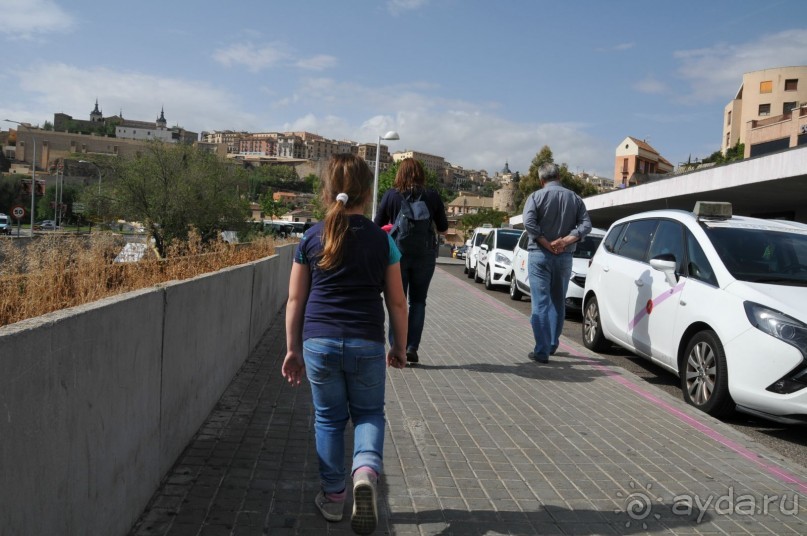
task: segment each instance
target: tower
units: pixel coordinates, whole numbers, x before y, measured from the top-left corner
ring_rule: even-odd
[[[156,121],[156,125],[158,130],[165,130],[166,128],[167,122],[164,116],[164,107],[162,107],[160,116]]]
[[[100,112],[98,104],[98,100],[97,98],[95,102],[95,106],[94,110],[90,113],[90,121],[93,122],[102,122],[103,120],[103,115],[101,111]]]

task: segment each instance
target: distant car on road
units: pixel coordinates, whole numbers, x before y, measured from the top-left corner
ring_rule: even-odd
[[[589,263],[606,233],[603,229],[593,228],[591,232],[579,242],[573,255],[573,265],[566,296],[566,311],[581,311],[583,294]],[[530,296],[530,289],[528,271],[528,253],[527,248],[528,236],[526,230],[519,240],[513,255],[512,273],[510,279],[510,298],[517,301],[524,295]]]
[[[729,203],[697,203],[694,211],[662,210],[638,213],[615,222],[593,257],[585,284],[582,331],[585,347],[600,352],[612,342],[650,360],[678,375],[685,401],[716,418],[730,414],[734,409],[784,423],[807,423],[807,230],[803,225],[732,215]]]
[[[5,214],[0,213],[0,234],[11,234],[11,222],[9,216]]]
[[[40,230],[56,230],[58,227],[54,220],[43,220],[35,224],[35,229]]]

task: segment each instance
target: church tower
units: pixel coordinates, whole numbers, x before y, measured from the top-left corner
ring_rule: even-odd
[[[90,113],[90,121],[93,122],[103,122],[103,115],[101,111],[99,109],[98,103],[98,99],[96,99],[95,103],[95,107],[93,111]]]
[[[160,116],[156,121],[156,125],[158,130],[165,130],[167,125],[167,122],[164,116],[164,107],[162,107]]]

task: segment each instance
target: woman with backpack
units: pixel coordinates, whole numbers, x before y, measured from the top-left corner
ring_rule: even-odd
[[[393,224],[391,235],[401,251],[401,270],[403,289],[408,298],[409,305],[406,355],[408,363],[415,364],[419,361],[418,351],[425,322],[425,313],[427,293],[435,268],[438,244],[437,234],[445,232],[448,228],[445,206],[437,191],[425,186],[425,172],[420,162],[412,158],[407,158],[400,161],[393,188],[386,191],[373,218],[378,226]],[[394,332],[390,328],[390,340]]]
[[[377,526],[377,479],[382,470],[385,417],[384,410],[386,367],[405,368],[406,302],[402,289],[398,249],[390,237],[363,215],[372,196],[373,176],[364,160],[350,153],[332,156],[322,191],[322,200],[327,209],[326,218],[306,231],[296,250],[290,278],[286,317],[287,353],[282,366],[282,374],[291,385],[299,385],[305,376],[309,380],[315,412],[314,426],[321,485],[314,502],[326,520],[336,522],[342,519],[346,496],[345,445],[344,434],[348,419],[353,422],[354,445],[352,469],[354,503],[351,525],[356,534],[371,534]],[[400,340],[395,340],[385,357],[384,302]]]

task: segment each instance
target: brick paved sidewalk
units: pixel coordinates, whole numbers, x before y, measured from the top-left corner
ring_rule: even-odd
[[[548,366],[534,363],[525,357],[533,344],[528,319],[467,282],[454,278],[438,268],[431,288],[419,367],[389,371],[384,475],[381,489],[379,534],[467,535],[504,534],[807,534],[807,488],[805,468],[786,461],[737,432],[566,340]],[[350,534],[348,505],[344,522],[332,524],[323,520],[312,502],[319,487],[309,387],[289,388],[279,373],[285,351],[283,325],[281,320],[271,328],[161,486],[132,531],[132,536],[171,535]]]

